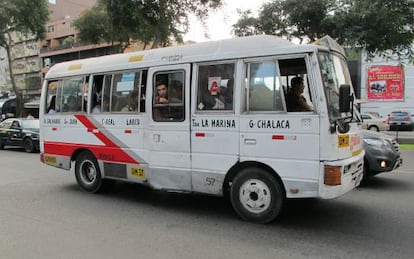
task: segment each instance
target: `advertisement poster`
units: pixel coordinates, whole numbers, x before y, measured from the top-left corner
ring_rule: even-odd
[[[368,100],[404,100],[404,72],[402,67],[398,66],[372,66],[368,68],[368,74],[367,97]]]

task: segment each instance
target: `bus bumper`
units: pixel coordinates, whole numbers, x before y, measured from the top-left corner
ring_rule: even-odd
[[[326,161],[321,163],[319,191],[320,197],[323,199],[332,199],[340,196],[350,191],[359,185],[362,179],[363,175],[363,160],[365,152],[362,150],[359,154],[350,158],[341,160],[331,161]]]

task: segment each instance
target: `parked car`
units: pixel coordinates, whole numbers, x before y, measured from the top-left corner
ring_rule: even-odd
[[[368,112],[364,112],[364,114],[371,114],[377,117],[383,118],[382,117],[378,112],[366,111]]]
[[[10,118],[5,120],[0,123],[0,149],[4,149],[5,146],[14,146],[23,147],[26,152],[33,152],[39,149],[39,119],[15,118]]]
[[[362,134],[363,136],[363,146],[365,150],[364,164],[363,181],[367,181],[371,177],[380,173],[389,172],[400,167],[403,162],[400,152],[399,145],[395,138],[392,137],[383,133],[376,132],[364,130]]]
[[[361,114],[362,120],[363,120],[362,127],[364,129],[376,131],[386,131],[390,129],[388,122],[386,118],[382,118],[369,113],[365,113],[367,114]]]
[[[406,111],[393,111],[389,116],[388,121],[390,126],[390,130],[396,130],[407,129],[411,131],[412,131],[414,126],[413,123],[413,119],[410,113]]]

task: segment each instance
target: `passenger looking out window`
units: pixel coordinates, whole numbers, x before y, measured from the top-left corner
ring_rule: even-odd
[[[185,75],[183,71],[173,71],[171,72],[162,72],[156,73],[154,77],[153,99],[153,119],[156,121],[184,121],[184,86],[183,86]]]

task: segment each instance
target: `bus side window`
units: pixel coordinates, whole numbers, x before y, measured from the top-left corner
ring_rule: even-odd
[[[139,112],[145,112],[146,94],[146,90],[147,74],[147,70],[143,70],[141,74],[141,80],[137,82],[139,89],[139,95],[140,93],[139,100]]]
[[[247,64],[248,68],[246,71],[246,78],[245,82],[248,82],[248,91],[246,103],[248,103],[248,111],[284,111],[282,96],[283,88],[280,83],[280,78],[279,74],[277,70],[277,64],[274,60],[269,60],[269,61],[249,63]]]
[[[278,61],[282,79],[282,84],[288,86],[285,92],[285,99],[288,112],[309,112],[314,110],[310,88],[307,77],[308,73],[305,60],[304,58],[295,58],[291,59],[283,59]],[[299,85],[303,85],[299,87]]]
[[[101,112],[104,113],[110,112],[111,96],[110,94],[111,92],[112,75],[105,75],[104,77],[101,95],[102,100],[101,107]]]
[[[154,75],[153,104],[153,117],[154,121],[184,121],[184,102],[185,104],[184,95],[184,75],[185,75],[183,71],[175,71],[173,72],[167,72],[157,73]]]
[[[93,78],[92,90],[91,91],[92,96],[91,100],[92,102],[91,109],[91,113],[100,113],[102,110],[102,98],[103,92],[104,76],[102,75],[94,75]]]
[[[49,81],[48,84],[46,104],[46,113],[49,114],[55,114],[57,110],[56,101],[57,88],[59,83],[58,81]]]
[[[199,67],[198,79],[197,100],[197,110],[233,110],[233,96],[234,78],[235,66],[234,62],[229,64],[201,65]]]
[[[138,83],[140,80],[141,72],[131,71],[117,74],[113,75],[113,81],[111,93],[111,112],[130,113],[137,113],[138,109],[139,101],[138,102],[139,87]]]

